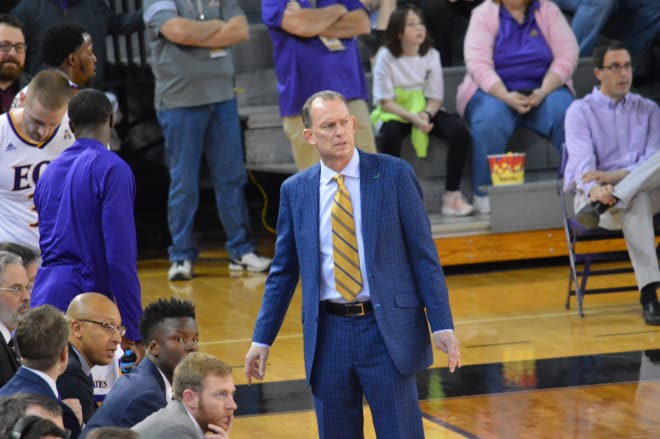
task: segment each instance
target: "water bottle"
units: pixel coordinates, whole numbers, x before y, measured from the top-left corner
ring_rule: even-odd
[[[137,360],[137,356],[131,349],[127,349],[124,354],[119,360],[119,366],[122,374],[126,374],[130,373],[133,368],[136,364]]]

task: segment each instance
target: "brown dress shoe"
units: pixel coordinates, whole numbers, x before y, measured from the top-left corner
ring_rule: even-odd
[[[586,228],[595,228],[599,226],[600,216],[608,210],[610,206],[608,206],[597,201],[589,203],[577,212],[575,217],[582,226]]]

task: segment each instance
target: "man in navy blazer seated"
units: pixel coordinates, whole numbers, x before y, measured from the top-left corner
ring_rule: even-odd
[[[50,305],[42,305],[27,312],[18,322],[15,333],[15,341],[22,360],[22,365],[11,380],[6,383],[0,390],[0,397],[7,397],[20,393],[31,393],[44,395],[56,401],[61,405],[63,412],[63,421],[65,428],[71,430],[71,437],[76,438],[80,432],[82,416],[79,400],[69,399],[61,401],[56,385],[56,380],[66,369],[68,361],[68,349],[67,345],[69,333],[68,323],[63,313]]]
[[[300,276],[302,284],[302,317],[306,376],[312,390],[320,438],[350,439],[363,437],[363,395],[369,402],[378,439],[424,438],[415,374],[429,366],[433,359],[428,324],[433,332],[433,344],[448,355],[449,371],[460,367],[459,344],[453,332],[453,322],[443,272],[440,266],[418,183],[411,167],[399,158],[362,152],[354,146],[355,120],[350,114],[344,97],[336,92],[324,91],[311,95],[302,109],[305,140],[319,150],[321,163],[291,177],[282,185],[279,211],[275,257],[266,283],[262,306],[257,318],[251,346],[245,358],[245,371],[248,381],[263,378],[270,347],[276,338]]]
[[[190,302],[172,298],[168,300],[162,299],[150,304],[145,308],[139,325],[142,338],[146,346],[146,354],[140,363],[129,373],[123,376],[115,383],[102,404],[96,411],[83,430],[81,437],[85,437],[94,428],[106,426],[131,427],[158,410],[166,406],[168,401],[172,399],[172,380],[174,369],[187,354],[198,351],[198,339],[199,335],[195,319],[194,305]]]

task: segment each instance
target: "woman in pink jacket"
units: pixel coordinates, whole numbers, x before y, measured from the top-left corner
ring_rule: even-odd
[[[557,6],[549,0],[486,0],[473,11],[464,42],[464,54],[467,72],[457,94],[457,109],[471,127],[472,145],[472,180],[475,206],[484,213],[490,212],[488,197],[479,187],[492,184],[486,155],[503,153],[513,131],[521,124],[550,139],[558,149],[564,140],[564,113],[573,99],[572,85],[570,79],[576,67],[578,58],[578,45],[572,30]]]

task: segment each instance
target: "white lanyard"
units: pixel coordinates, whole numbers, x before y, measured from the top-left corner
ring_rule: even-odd
[[[196,0],[197,4],[197,9],[199,12],[197,15],[196,10],[196,9],[193,5],[192,0],[187,0],[190,9],[194,17],[196,14],[197,16],[201,21],[205,20],[205,16],[203,7],[202,2],[202,0]]]

